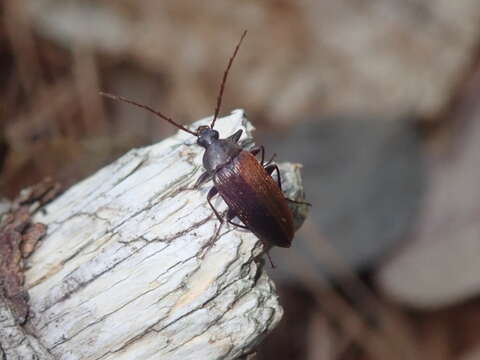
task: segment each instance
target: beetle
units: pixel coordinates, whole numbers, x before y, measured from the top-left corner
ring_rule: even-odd
[[[213,180],[214,185],[207,194],[207,201],[221,224],[224,220],[212,203],[212,198],[219,194],[228,206],[226,214],[226,221],[235,226],[249,230],[257,236],[264,244],[282,247],[291,247],[294,231],[292,214],[287,205],[287,201],[297,202],[283,196],[280,172],[278,166],[272,163],[273,158],[266,162],[264,156],[265,151],[263,146],[248,150],[244,149],[238,142],[242,134],[241,129],[225,139],[220,139],[218,130],[213,129],[219,114],[226,80],[233,61],[246,34],[244,31],[229,61],[221,82],[215,112],[210,125],[202,125],[194,131],[177,123],[172,119],[147,106],[123,97],[101,92],[100,94],[109,98],[126,102],[151,112],[180,129],[197,137],[197,144],[204,148],[203,161],[205,172],[199,177],[194,186],[195,189],[208,181]],[[235,217],[241,220],[243,224],[232,222]],[[277,174],[277,182],[271,177],[275,170]],[[261,152],[261,162],[256,157]]]

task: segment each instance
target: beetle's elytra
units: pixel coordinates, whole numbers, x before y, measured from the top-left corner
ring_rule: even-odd
[[[264,146],[250,150],[243,149],[238,143],[243,130],[239,130],[227,138],[219,139],[219,133],[214,128],[220,109],[226,79],[233,61],[246,34],[246,30],[238,43],[223,75],[213,119],[209,126],[200,126],[195,132],[177,123],[172,119],[149,107],[119,96],[104,93],[100,93],[110,98],[123,101],[145,109],[151,112],[180,129],[197,137],[197,144],[205,148],[203,159],[204,172],[195,183],[195,188],[212,179],[214,184],[208,193],[207,198],[209,204],[221,223],[225,221],[210,201],[218,193],[228,206],[226,221],[236,226],[248,229],[269,245],[284,247],[290,247],[294,233],[292,214],[287,205],[287,200],[282,193],[280,173],[276,164],[264,161]],[[271,176],[275,170],[277,174],[277,183]],[[241,220],[243,224],[233,223],[235,217]],[[261,159],[260,163],[255,156],[261,152]]]
[[[228,206],[227,219],[237,216],[251,231],[261,239],[264,239],[277,246],[284,247],[290,247],[293,236],[293,219],[290,211],[279,187],[267,172],[277,169],[275,165],[269,165],[265,168],[258,162],[254,155],[246,151],[241,151],[231,162],[217,171],[213,179],[216,188]]]

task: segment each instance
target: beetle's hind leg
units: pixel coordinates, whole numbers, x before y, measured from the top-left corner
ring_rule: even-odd
[[[281,177],[279,169],[277,165],[275,164],[271,164],[266,166],[265,167],[265,171],[271,176],[276,169],[277,173],[277,183],[279,187],[282,192],[283,193],[281,181]],[[284,196],[285,200],[286,200],[292,203],[298,204],[311,206],[311,204],[307,202],[290,199]]]
[[[247,226],[240,224],[235,223],[231,220],[237,216],[234,210],[233,210],[229,208],[227,211],[226,218],[227,222],[232,225],[251,231]],[[264,255],[265,253],[267,257],[273,269],[276,267],[271,258],[269,252],[269,250],[264,250]],[[264,249],[266,249],[267,245],[262,239],[259,240],[263,243]]]
[[[230,208],[227,211],[226,218],[227,222],[232,225],[243,229],[249,230],[250,229],[246,226],[242,224],[238,224],[233,222],[232,220],[237,216],[234,210]]]
[[[312,206],[312,204],[308,202],[303,201],[299,201],[295,200],[285,197],[285,201],[286,199],[287,201],[295,204],[304,205]]]

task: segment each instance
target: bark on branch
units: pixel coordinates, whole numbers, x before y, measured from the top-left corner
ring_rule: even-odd
[[[196,139],[189,134],[180,133],[152,146],[133,150],[89,178],[74,186],[46,207],[46,211],[33,219],[48,225],[47,234],[29,260],[26,281],[33,318],[27,324],[56,359],[235,359],[250,352],[277,324],[283,314],[274,287],[257,258],[262,250],[262,243],[249,232],[223,224],[213,246],[207,246],[220,225],[206,202],[209,183],[198,190],[190,189],[202,171],[201,163],[202,149],[195,144]],[[226,137],[239,128],[244,128],[243,140],[251,139],[252,128],[241,110],[237,110],[217,122],[221,136]],[[286,194],[294,198],[301,196],[299,165],[286,164],[282,168]],[[215,200],[218,209],[225,210],[223,201]],[[198,122],[194,126],[207,123],[205,119]]]

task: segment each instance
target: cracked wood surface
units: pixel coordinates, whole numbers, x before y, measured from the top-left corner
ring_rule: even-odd
[[[172,137],[148,147],[132,150],[116,161],[70,189],[46,207],[46,211],[36,216],[34,220],[48,225],[47,235],[29,260],[26,281],[33,316],[28,325],[56,359],[233,359],[248,353],[275,327],[283,314],[274,287],[257,258],[263,249],[261,243],[252,233],[223,224],[213,246],[208,246],[220,224],[206,203],[206,194],[211,186],[211,181],[197,190],[190,189],[204,169],[200,166],[203,150],[195,144],[197,138],[185,133],[178,133]],[[242,110],[237,110],[217,122],[221,136],[226,137],[239,128],[244,128],[243,140],[251,139],[252,126],[247,121]],[[286,194],[294,199],[301,193],[299,165],[283,165]],[[213,202],[219,210],[226,210],[225,204],[218,198]],[[205,118],[193,126],[207,123]]]
[[[27,359],[46,360],[52,360],[54,359],[37,339],[25,331],[18,322],[14,313],[8,304],[5,298],[0,294],[0,359],[5,360],[23,360]]]

